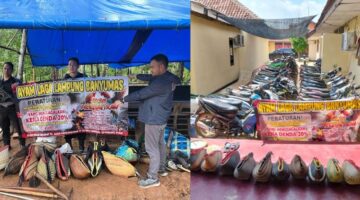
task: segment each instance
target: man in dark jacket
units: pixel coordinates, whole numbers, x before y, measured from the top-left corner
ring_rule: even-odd
[[[142,89],[132,93],[125,97],[124,101],[129,102],[140,101],[139,113],[138,120],[145,124],[145,148],[150,158],[150,166],[147,174],[148,179],[139,181],[139,186],[143,188],[147,188],[161,185],[158,176],[158,172],[162,176],[166,176],[167,174],[165,167],[166,157],[166,148],[164,138],[164,129],[168,119],[171,114],[173,103],[173,92],[177,84],[180,84],[180,79],[176,76],[168,71],[167,72],[168,63],[168,59],[164,54],[159,54],[152,57],[150,65],[152,74],[144,75],[137,75],[136,77],[141,80],[150,82],[148,86]]]
[[[79,67],[79,62],[78,58],[74,57],[73,57],[68,60],[68,72],[69,73],[65,74],[64,79],[73,79],[87,77],[87,76],[83,74],[78,71]],[[80,151],[84,151],[84,145],[86,137],[86,134],[85,133],[81,133],[77,134],[65,135],[65,140],[72,148],[72,138],[78,138],[79,143],[79,147]]]
[[[20,84],[20,80],[17,79],[12,76],[13,68],[13,64],[10,62],[5,62],[3,66],[3,78],[0,82],[1,93],[0,110],[0,120],[1,128],[3,132],[3,141],[4,145],[8,145],[11,150],[10,141],[10,122],[12,122],[15,129],[19,135],[18,139],[21,146],[24,147],[25,145],[25,139],[21,137],[20,125],[16,113],[16,109],[15,104],[17,103],[16,98],[14,92],[13,92],[18,84]]]

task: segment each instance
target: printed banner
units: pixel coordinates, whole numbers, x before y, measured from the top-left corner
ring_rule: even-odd
[[[118,76],[116,77],[85,78],[52,82],[35,83],[31,84],[18,86],[16,90],[19,106],[20,119],[23,131],[27,137],[44,136],[53,136],[80,133],[109,134],[128,136],[128,116],[127,111],[128,107],[127,103],[123,102],[123,97],[128,94],[128,81],[127,77]]]
[[[257,116],[258,120],[257,125],[257,131],[263,140],[292,141],[313,141],[336,142],[360,142],[359,125],[360,127],[360,100],[356,99],[348,99],[346,100],[327,101],[315,102],[276,101],[262,100],[257,105]]]

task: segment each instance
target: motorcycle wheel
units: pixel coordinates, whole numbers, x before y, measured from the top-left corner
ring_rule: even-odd
[[[203,113],[199,114],[195,121],[195,127],[197,134],[205,138],[214,138],[218,136],[221,132],[222,126],[220,121],[218,120],[212,115],[208,113]]]

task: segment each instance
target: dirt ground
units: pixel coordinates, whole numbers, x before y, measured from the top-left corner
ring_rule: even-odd
[[[190,173],[184,172],[169,172],[169,176],[160,178],[161,185],[158,187],[143,189],[139,188],[137,184],[138,178],[134,177],[128,179],[113,175],[106,169],[103,169],[97,177],[83,180],[76,179],[72,177],[67,181],[61,181],[57,178],[52,184],[57,187],[63,192],[68,195],[72,187],[73,189],[71,199],[76,200],[85,200],[89,199],[100,200],[135,199],[168,199],[190,199]],[[3,177],[4,172],[0,171],[0,187],[11,186],[16,186],[18,179],[18,175],[11,175]],[[142,175],[145,175],[148,166],[144,164],[138,164],[136,167]],[[18,151],[19,147],[17,145],[19,141],[12,141],[13,148],[10,153],[13,154]],[[14,198],[7,197],[0,195],[0,199],[12,199]],[[45,184],[41,184],[38,188],[46,188]],[[27,188],[28,182],[26,182],[22,185]]]

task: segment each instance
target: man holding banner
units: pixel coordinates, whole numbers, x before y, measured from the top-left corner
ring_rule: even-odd
[[[25,139],[21,135],[20,127],[19,122],[17,118],[15,104],[17,103],[16,98],[13,91],[20,82],[20,81],[12,76],[13,68],[13,64],[10,62],[5,62],[3,66],[3,78],[0,83],[0,120],[1,128],[3,132],[3,141],[4,145],[9,145],[9,149],[11,149],[10,142],[10,123],[12,122],[15,129],[19,135],[18,139],[21,147],[25,147]]]
[[[139,181],[139,186],[143,188],[155,187],[161,185],[158,176],[158,172],[162,176],[166,176],[167,174],[165,167],[166,157],[166,148],[164,138],[164,129],[171,113],[173,102],[173,92],[176,85],[180,84],[180,79],[176,76],[168,71],[167,72],[168,62],[168,57],[162,54],[158,54],[151,58],[150,68],[151,66],[151,75],[137,75],[136,78],[150,82],[148,86],[142,89],[132,93],[125,97],[124,101],[129,102],[140,101],[139,113],[138,120],[145,124],[145,148],[150,158],[150,164],[146,180]]]

